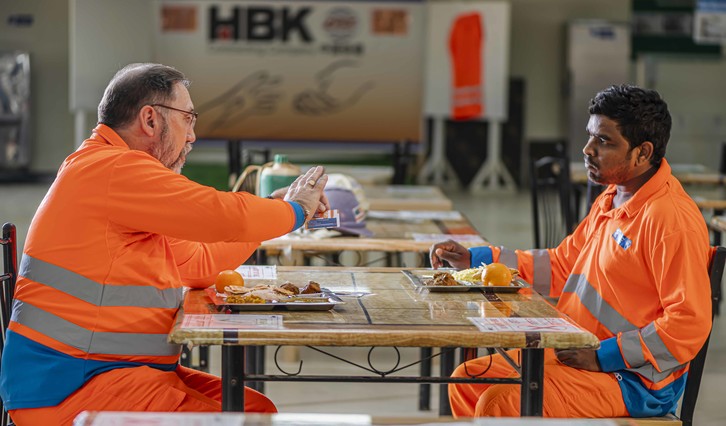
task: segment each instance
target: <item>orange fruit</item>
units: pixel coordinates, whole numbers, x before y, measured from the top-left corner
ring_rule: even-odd
[[[491,286],[508,286],[512,280],[512,273],[506,265],[499,263],[492,263],[486,266],[482,274],[482,280],[484,285]]]
[[[236,286],[244,286],[244,280],[241,274],[234,270],[224,270],[219,273],[215,280],[214,284],[217,292],[220,293],[224,293],[224,288],[231,285]]]

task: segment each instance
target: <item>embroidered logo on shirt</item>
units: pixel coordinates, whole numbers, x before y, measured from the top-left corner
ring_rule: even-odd
[[[624,235],[624,233],[618,228],[612,235],[613,239],[614,238],[618,245],[619,245],[625,250],[626,250],[632,245],[632,241]]]

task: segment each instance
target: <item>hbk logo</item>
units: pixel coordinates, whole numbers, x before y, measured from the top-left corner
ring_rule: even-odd
[[[302,42],[311,43],[312,39],[306,20],[311,12],[311,7],[301,7],[297,8],[287,7],[252,6],[248,7],[240,6],[234,6],[229,14],[222,14],[217,6],[209,6],[209,37],[212,42],[225,40],[234,41],[289,41],[295,34]]]

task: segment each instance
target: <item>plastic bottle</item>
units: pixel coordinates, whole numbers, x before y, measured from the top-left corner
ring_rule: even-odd
[[[259,179],[260,183],[258,196],[264,197],[268,196],[277,189],[288,186],[301,174],[300,168],[289,163],[286,155],[276,154],[274,158],[274,162],[269,166],[264,167],[260,173]]]

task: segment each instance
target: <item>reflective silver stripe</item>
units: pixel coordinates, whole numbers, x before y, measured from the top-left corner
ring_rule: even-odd
[[[639,374],[646,378],[652,382],[657,383],[665,379],[672,374],[681,370],[686,366],[685,364],[679,365],[673,368],[660,372],[657,371],[655,367],[652,364],[648,363],[636,368],[625,369],[628,371],[634,372]]]
[[[657,332],[654,323],[652,322],[644,327],[641,332],[642,337],[645,344],[657,361],[657,363],[661,370],[665,370],[675,368],[680,365],[681,365],[668,349]]]
[[[517,256],[515,251],[501,247],[500,248],[500,253],[498,262],[503,264],[511,268],[518,268],[518,261]]]
[[[13,306],[12,320],[41,333],[46,336],[85,352],[92,354],[123,355],[174,356],[180,353],[181,346],[167,343],[167,334],[93,332],[30,304],[15,299]]]
[[[180,306],[183,296],[183,288],[173,288],[160,290],[151,286],[133,285],[100,284],[83,276],[63,268],[24,254],[20,264],[19,275],[63,292],[91,304],[98,306],[127,306],[134,307],[176,309]]]
[[[541,249],[539,250],[530,250],[533,257],[533,286],[535,291],[546,296],[550,294],[551,290],[551,266],[549,252],[545,249]]]
[[[581,302],[599,322],[614,334],[622,332],[621,343],[624,356],[630,365],[637,366],[626,370],[640,374],[652,382],[657,383],[683,368],[687,364],[681,364],[675,359],[657,334],[653,322],[641,329],[632,324],[609,305],[586,279],[585,275],[577,275],[573,274],[568,279],[563,291],[577,294]],[[643,341],[657,360],[662,371],[658,372],[654,365],[645,361],[640,342],[639,335],[643,337]]]
[[[574,274],[569,277],[567,282],[563,291],[577,294],[581,302],[599,322],[609,330],[612,334],[639,329],[631,323],[607,303],[595,289],[587,280],[585,274]]]
[[[643,354],[640,338],[640,330],[625,331],[621,336],[621,345],[624,357],[628,364],[635,368],[644,365],[646,361]]]

